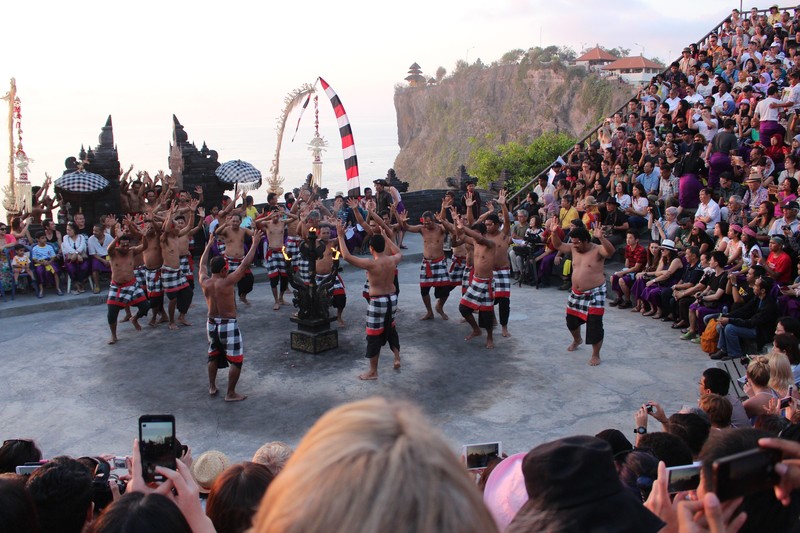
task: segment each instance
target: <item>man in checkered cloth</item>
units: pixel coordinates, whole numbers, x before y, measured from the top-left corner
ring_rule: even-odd
[[[422,316],[419,320],[430,320],[434,318],[430,295],[431,288],[433,288],[437,303],[435,309],[442,319],[447,320],[448,316],[444,311],[444,306],[452,287],[449,276],[447,259],[444,253],[444,243],[446,231],[442,225],[436,222],[434,215],[431,211],[427,211],[422,214],[420,225],[408,225],[406,214],[398,215],[403,230],[422,234],[423,240],[423,259],[420,268],[420,290],[426,310],[426,314]]]
[[[153,222],[149,213],[145,215],[145,222],[142,232],[142,242],[147,241],[147,245],[143,250],[142,255],[144,260],[146,293],[149,300],[149,306],[152,311],[152,316],[148,326],[154,327],[159,323],[168,321],[167,315],[163,305],[163,287],[161,281],[161,267],[163,263],[160,240],[160,228]]]
[[[614,245],[604,237],[601,224],[597,223],[593,229],[593,235],[586,228],[579,228],[571,231],[569,236],[570,244],[562,243],[556,231],[560,226],[557,218],[553,217],[550,222],[553,248],[565,254],[572,253],[573,269],[572,287],[567,306],[566,323],[574,339],[567,349],[574,352],[583,341],[580,329],[582,324],[586,323],[586,343],[592,345],[592,355],[588,365],[595,366],[600,364],[600,352],[603,342],[604,334],[602,318],[603,318],[606,295],[606,281],[604,271],[604,261],[615,253]],[[591,243],[592,236],[599,240],[600,245]]]
[[[149,304],[146,294],[138,284],[134,272],[134,256],[142,251],[147,245],[146,238],[140,245],[130,248],[130,237],[122,232],[121,225],[116,224],[116,236],[108,247],[109,262],[111,269],[111,279],[107,302],[107,316],[111,337],[108,343],[114,345],[117,341],[117,323],[120,312],[128,306],[136,306],[138,311],[130,320],[136,330],[142,330],[138,320],[146,315],[149,308]]]
[[[333,275],[333,283],[328,290],[331,306],[337,310],[337,321],[340,327],[346,326],[342,316],[346,303],[346,296],[345,287],[340,275],[338,274],[338,263],[334,263],[334,255],[337,255],[336,242],[330,242],[332,227],[330,224],[322,223],[319,229],[319,242],[325,246],[325,250],[322,257],[316,260],[315,266],[316,276],[316,281],[318,285],[326,280],[329,276]],[[337,272],[333,272],[336,267]]]
[[[455,219],[457,231],[457,239],[466,239],[473,247],[473,258],[474,263],[467,288],[460,301],[459,311],[472,328],[472,332],[464,339],[469,340],[482,335],[481,328],[486,329],[487,335],[486,349],[493,348],[494,307],[493,272],[495,257],[495,242],[487,236],[487,227],[485,223],[479,222],[468,228],[464,226],[465,221],[459,217]],[[478,322],[472,315],[478,311]]]
[[[511,225],[508,214],[505,190],[501,190],[496,201],[501,206],[501,216],[492,213],[486,217],[487,237],[495,242],[494,251],[495,255],[493,276],[494,286],[494,304],[498,306],[502,337],[509,337],[508,324],[510,313],[511,276],[508,249],[511,243]]]
[[[222,255],[215,257],[209,261],[210,251],[213,242],[210,238],[200,261],[200,284],[208,306],[207,336],[209,344],[208,353],[209,396],[217,396],[216,378],[218,369],[230,366],[226,396],[225,401],[233,402],[243,400],[247,397],[236,392],[235,388],[241,373],[244,351],[242,336],[238,326],[234,288],[243,277],[250,266],[258,247],[252,245],[235,272],[229,272],[228,263]],[[264,234],[257,228],[253,233],[253,242],[259,242]]]
[[[163,228],[160,239],[163,264],[161,268],[161,281],[163,289],[169,301],[168,307],[169,329],[178,330],[178,323],[187,326],[192,325],[185,319],[192,299],[191,290],[188,282],[182,272],[180,266],[179,242],[180,238],[178,230],[174,220],[177,207],[173,206],[166,211]],[[175,314],[176,307],[179,314],[176,323]]]
[[[268,244],[265,256],[265,263],[274,300],[273,310],[279,310],[281,305],[286,305],[284,295],[288,287],[289,279],[285,258],[283,253],[284,247],[284,232],[287,222],[296,220],[296,216],[290,213],[284,213],[276,207],[268,215],[265,221],[259,221],[259,226],[266,233]],[[300,259],[299,254],[294,254],[291,258]],[[277,291],[280,284],[280,293]]]
[[[246,246],[246,239],[251,237],[251,247],[258,247],[259,243],[252,239],[253,231],[248,228],[241,227],[242,215],[237,212],[233,212],[225,223],[219,225],[214,234],[225,241],[225,247],[223,256],[228,262],[228,267],[231,272],[237,269],[245,254]],[[247,299],[247,295],[253,290],[254,280],[254,276],[250,270],[246,269],[242,278],[237,287],[237,291],[240,301],[246,305],[250,305]]]
[[[347,249],[342,224],[338,221],[337,228],[339,248],[345,260],[352,265],[366,270],[370,287],[370,295],[368,304],[366,329],[367,339],[366,355],[370,363],[369,371],[358,376],[363,380],[374,380],[378,378],[378,360],[382,346],[388,342],[394,356],[394,369],[400,369],[400,346],[395,324],[395,315],[397,307],[397,297],[395,293],[394,272],[402,257],[399,252],[393,255],[384,255],[386,244],[383,235],[373,235],[370,240],[369,249],[372,255],[371,259],[355,257]]]

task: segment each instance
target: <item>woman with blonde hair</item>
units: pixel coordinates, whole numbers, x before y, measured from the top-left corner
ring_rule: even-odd
[[[769,385],[771,376],[769,361],[765,356],[757,356],[752,358],[746,369],[746,375],[747,381],[744,387],[744,392],[750,397],[742,403],[747,415],[751,419],[751,423],[755,421],[756,417],[760,415],[770,414],[769,407],[770,400],[780,397]]]
[[[790,361],[785,354],[775,350],[771,350],[766,356],[768,362],[770,374],[768,385],[773,390],[782,398],[788,396],[788,387],[795,384]]]
[[[322,416],[303,438],[286,466],[270,485],[254,521],[253,531],[257,533],[322,531],[326,532],[377,533],[386,531],[411,532],[496,532],[497,528],[476,486],[439,431],[433,428],[417,408],[407,403],[375,397],[334,408]]]

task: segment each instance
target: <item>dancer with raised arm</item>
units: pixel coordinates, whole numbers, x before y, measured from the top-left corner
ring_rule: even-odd
[[[482,222],[475,223],[470,229],[465,226],[465,220],[460,215],[456,219],[456,238],[465,240],[473,246],[473,269],[469,278],[469,284],[459,304],[459,311],[472,328],[472,332],[464,340],[469,340],[475,337],[481,336],[481,328],[485,328],[487,332],[486,348],[493,348],[494,307],[493,288],[493,275],[496,243],[486,236],[487,232],[486,224]],[[472,315],[477,310],[479,318],[477,323]]]

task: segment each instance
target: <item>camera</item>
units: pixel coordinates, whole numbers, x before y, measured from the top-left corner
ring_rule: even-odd
[[[92,500],[96,510],[100,511],[113,501],[113,496],[108,482],[112,480],[117,484],[120,494],[124,494],[126,489],[127,483],[121,480],[115,475],[111,474],[112,467],[105,461],[98,457],[83,457],[78,460],[88,467],[92,472]]]
[[[654,412],[654,408],[653,405],[648,403],[647,405],[646,403],[646,409],[647,413],[652,413]]]

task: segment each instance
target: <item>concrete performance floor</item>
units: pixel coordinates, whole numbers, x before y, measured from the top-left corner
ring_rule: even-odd
[[[0,322],[0,352],[4,366],[0,383],[0,438],[34,438],[46,455],[129,454],[140,414],[171,413],[176,417],[178,438],[192,446],[195,455],[211,448],[223,451],[236,461],[248,459],[266,441],[283,440],[295,446],[312,423],[328,409],[345,402],[378,395],[417,402],[458,451],[462,444],[501,440],[508,454],[527,450],[541,442],[573,434],[593,434],[605,428],[616,427],[633,439],[633,412],[648,399],[661,402],[669,413],[696,402],[698,377],[710,362],[697,345],[682,341],[665,323],[608,307],[605,320],[606,338],[600,367],[588,367],[590,348],[583,346],[571,354],[565,350],[571,338],[565,326],[564,312],[567,294],[556,289],[512,288],[511,338],[495,337],[495,350],[485,350],[482,339],[464,342],[469,326],[460,323],[455,291],[445,307],[451,320],[418,321],[422,308],[418,287],[418,262],[411,256],[400,268],[401,288],[398,321],[403,363],[401,371],[393,371],[391,353],[386,346],[380,361],[380,380],[363,383],[356,376],[366,370],[364,320],[366,305],[360,294],[365,274],[348,265],[342,275],[348,290],[347,327],[339,331],[339,349],[315,355],[291,351],[289,340],[291,306],[274,312],[268,284],[258,283],[251,297],[253,305],[239,310],[246,350],[245,361],[238,391],[249,396],[245,402],[227,403],[222,400],[228,371],[219,372],[220,397],[207,395],[205,305],[198,289],[189,317],[194,325],[172,332],[164,325],[136,333],[129,324],[119,324],[120,343],[109,347],[105,305],[97,305],[4,318]],[[412,242],[412,253],[422,247]]]

